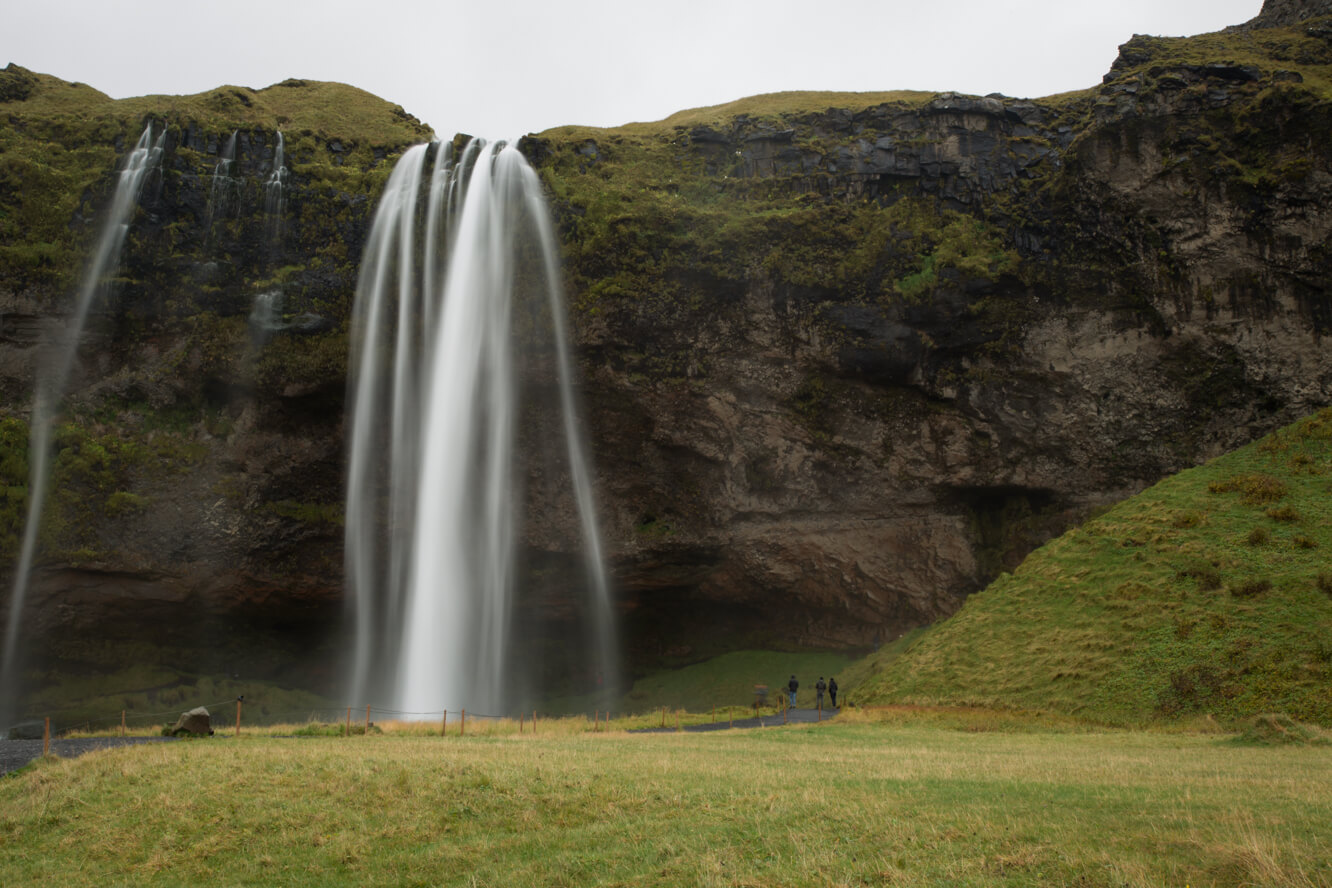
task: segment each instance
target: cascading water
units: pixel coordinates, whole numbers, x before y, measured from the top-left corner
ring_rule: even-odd
[[[352,698],[424,715],[459,708],[495,713],[509,711],[517,678],[511,671],[520,503],[524,495],[517,468],[523,461],[515,442],[523,416],[518,384],[522,375],[515,338],[545,331],[532,351],[546,353],[557,392],[561,446],[583,547],[587,620],[584,661],[608,682],[614,674],[615,635],[587,465],[578,431],[553,234],[537,177],[516,147],[473,140],[457,159],[450,145],[410,148],[396,165],[378,207],[364,256],[354,311],[346,530],[346,573],[355,632]]]
[[[251,313],[248,318],[248,326],[252,346],[258,347],[264,345],[273,335],[281,329],[284,304],[284,296],[281,290],[263,291],[255,297]]]
[[[239,181],[231,176],[235,158],[238,132],[234,130],[225,145],[218,162],[215,166],[210,191],[208,206],[208,233],[211,237],[213,224],[217,219],[225,216],[235,202],[234,210],[239,208]]]
[[[265,185],[265,215],[267,222],[269,240],[274,243],[281,235],[285,205],[284,188],[289,174],[285,166],[283,134],[279,131],[277,134],[273,169]]]
[[[53,344],[47,364],[39,374],[30,421],[28,505],[23,535],[0,658],[0,724],[9,722],[17,701],[20,628],[49,480],[48,466],[52,433],[66,385],[73,370],[79,343],[90,309],[103,290],[108,276],[119,264],[122,249],[145,177],[160,161],[166,131],[153,141],[151,123],[143,132],[120,172],[111,204],[62,338]]]

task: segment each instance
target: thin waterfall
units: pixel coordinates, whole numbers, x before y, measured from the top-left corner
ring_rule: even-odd
[[[233,131],[226,143],[214,169],[207,208],[207,233],[210,238],[214,222],[219,218],[225,218],[234,200],[237,206],[233,209],[239,209],[238,190],[239,182],[232,175],[235,158],[238,131]]]
[[[562,450],[579,516],[596,670],[607,677],[614,673],[614,630],[587,463],[579,433],[563,319],[564,306],[553,234],[538,177],[515,147],[472,140],[457,159],[449,146],[414,146],[400,158],[381,198],[364,255],[354,311],[346,530],[346,573],[354,632],[353,699],[392,705],[401,711],[430,715],[446,708],[501,713],[509,708],[511,644],[522,489],[516,478],[520,370],[512,318],[535,292],[549,321],[541,347],[552,353],[562,419]]]
[[[271,337],[282,328],[283,313],[285,300],[282,290],[271,290],[260,293],[255,297],[247,325],[249,330],[251,345],[257,347],[266,344]]]
[[[265,216],[267,223],[267,232],[270,242],[275,242],[281,237],[285,207],[285,197],[284,188],[289,174],[285,166],[284,135],[279,131],[276,135],[276,143],[273,168],[265,184]]]
[[[18,700],[20,627],[37,545],[40,521],[49,485],[49,463],[52,434],[62,398],[72,372],[86,320],[93,303],[104,290],[107,277],[116,269],[145,177],[160,162],[166,131],[154,141],[149,123],[123,165],[106,218],[61,339],[53,343],[46,367],[39,371],[30,422],[28,503],[24,533],[12,591],[0,665],[0,722],[9,721]]]

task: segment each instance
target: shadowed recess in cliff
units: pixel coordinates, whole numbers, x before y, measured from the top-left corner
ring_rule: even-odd
[[[538,178],[515,147],[472,140],[456,158],[451,145],[417,145],[402,156],[385,188],[365,250],[353,318],[346,529],[346,572],[355,639],[351,699],[390,705],[402,712],[435,718],[444,708],[503,714],[534,688],[536,664],[513,643],[524,491],[521,479],[551,454],[524,453],[517,443],[528,429],[521,382],[532,380],[561,413],[557,432],[532,438],[558,454],[586,560],[581,629],[559,639],[573,654],[564,664],[577,676],[605,683],[614,674],[614,633],[589,476],[577,422],[554,240]]]
[[[104,290],[109,276],[119,264],[122,249],[145,176],[160,163],[165,131],[154,142],[150,123],[125,161],[103,226],[61,338],[54,342],[36,386],[30,423],[28,500],[25,527],[9,605],[9,613],[0,660],[0,724],[8,724],[18,698],[20,629],[32,566],[37,547],[39,526],[49,484],[49,461],[53,431],[60,404],[76,360],[80,339],[92,304]]]

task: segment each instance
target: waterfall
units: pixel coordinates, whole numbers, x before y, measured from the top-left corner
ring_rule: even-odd
[[[62,396],[74,366],[78,347],[91,306],[104,288],[105,280],[116,268],[145,176],[160,162],[166,131],[153,141],[151,124],[147,125],[119,174],[113,198],[61,340],[54,342],[47,357],[48,365],[39,372],[30,422],[28,504],[24,532],[12,590],[0,664],[0,721],[8,721],[18,700],[18,654],[21,621],[36,549],[41,515],[48,489],[51,439]]]
[[[284,293],[280,290],[271,290],[257,294],[247,324],[253,346],[263,346],[277,332],[283,328]]]
[[[288,174],[285,164],[284,151],[284,137],[280,130],[277,134],[273,168],[265,185],[265,215],[267,222],[267,232],[270,242],[275,242],[281,237],[285,207],[284,188]]]
[[[224,147],[220,158],[214,169],[208,202],[206,231],[210,237],[214,221],[220,217],[225,217],[234,198],[237,204],[235,209],[239,209],[238,191],[239,181],[231,176],[235,158],[238,131],[233,131]]]
[[[614,675],[615,634],[587,464],[578,428],[555,241],[538,178],[516,147],[473,140],[456,159],[450,146],[414,146],[402,156],[389,178],[367,241],[355,303],[349,401],[346,531],[346,575],[355,636],[351,697],[430,717],[447,708],[502,714],[512,705],[512,639],[522,486],[517,479],[522,351],[514,340],[542,331],[534,350],[550,355],[561,422],[555,443],[567,468],[583,548],[590,659],[600,676]]]

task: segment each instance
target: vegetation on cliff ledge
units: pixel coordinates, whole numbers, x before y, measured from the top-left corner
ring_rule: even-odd
[[[0,73],[0,106],[7,123],[0,131],[0,287],[16,292],[36,290],[48,296],[67,291],[82,267],[97,210],[113,183],[118,155],[131,147],[149,120],[169,130],[174,163],[166,177],[210,177],[231,132],[251,134],[271,154],[274,134],[287,133],[287,162],[297,182],[307,180],[362,194],[377,191],[387,170],[365,177],[386,155],[429,137],[431,131],[397,107],[356,88],[334,83],[290,80],[260,90],[228,86],[194,96],[150,96],[115,100],[88,86],[29,71],[12,63]]]

